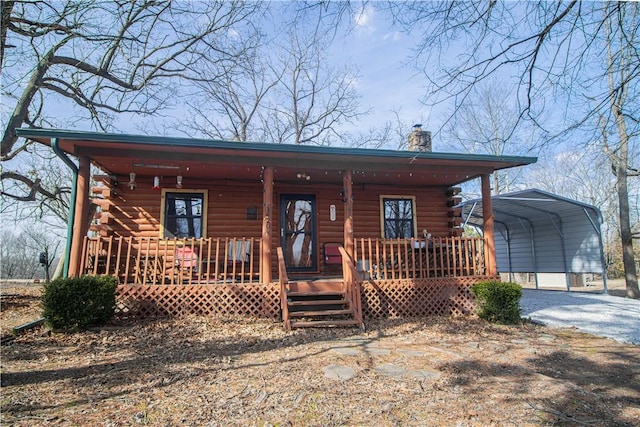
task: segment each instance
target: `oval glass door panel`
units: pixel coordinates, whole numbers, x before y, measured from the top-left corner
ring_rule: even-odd
[[[315,240],[315,197],[311,195],[283,195],[281,198],[281,244],[284,254],[287,268],[293,270],[312,270],[316,269]]]

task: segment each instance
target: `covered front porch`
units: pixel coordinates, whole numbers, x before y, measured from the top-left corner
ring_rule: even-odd
[[[264,260],[262,255],[273,251],[263,247],[265,240],[241,237],[235,238],[169,239],[137,237],[98,236],[94,237],[85,237],[80,268],[82,275],[111,275],[118,278],[120,285],[193,285],[252,284],[271,283],[273,275],[278,269],[275,257]],[[353,261],[360,281],[380,282],[387,280],[417,280],[447,277],[486,277],[488,264],[485,238],[479,237],[438,237],[426,239],[387,239],[355,238],[353,248]],[[341,266],[330,275],[343,276]],[[316,275],[313,279],[323,278]]]
[[[294,292],[327,293],[332,290],[346,299],[345,304],[358,325],[371,318],[435,315],[464,315],[473,311],[473,300],[468,288],[472,284],[495,276],[488,272],[489,259],[486,239],[458,237],[419,239],[388,239],[354,238],[352,258],[342,246],[340,267],[331,276],[289,277],[280,248],[276,248],[273,259],[262,256],[272,252],[263,239],[246,238],[160,239],[158,238],[110,237],[85,237],[80,266],[82,274],[97,275],[106,274],[118,277],[118,308],[122,315],[156,316],[176,316],[190,314],[226,316],[243,315],[281,319],[289,324],[291,296]]]
[[[469,286],[480,280],[497,277],[489,180],[493,171],[532,163],[534,158],[451,153],[413,152],[205,140],[53,130],[29,130],[19,130],[19,134],[49,146],[72,169],[74,180],[69,221],[65,274],[69,276],[109,274],[118,278],[118,308],[123,314],[174,315],[189,313],[226,316],[245,315],[287,319],[317,313],[323,304],[330,313],[350,311],[354,320],[381,317],[465,314],[474,308]],[[483,208],[483,237],[463,237],[457,184],[480,178]],[[91,165],[101,170],[91,183]],[[326,256],[329,243],[340,251]],[[328,303],[325,298],[329,293],[336,297]],[[77,156],[77,166],[67,156]]]

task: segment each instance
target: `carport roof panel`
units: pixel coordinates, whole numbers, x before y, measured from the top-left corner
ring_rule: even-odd
[[[492,196],[492,204],[495,222],[508,224],[527,220],[534,223],[538,221],[548,221],[550,215],[557,217],[572,217],[576,215],[584,215],[586,211],[598,226],[603,223],[600,211],[597,207],[560,196],[537,189],[530,189],[501,195]],[[481,199],[472,199],[464,202],[460,205],[463,209],[463,219],[469,217],[468,223],[472,225],[482,227],[483,221],[483,208]]]
[[[593,206],[536,189],[531,189],[492,197],[495,229],[494,238],[498,268],[503,272],[570,273],[602,273],[604,269],[600,228],[602,219],[599,209]],[[462,204],[463,218],[471,225],[483,228],[482,200],[468,200]]]

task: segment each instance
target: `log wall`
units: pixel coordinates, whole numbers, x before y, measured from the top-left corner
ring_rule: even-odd
[[[116,185],[108,176],[95,176],[96,185],[93,190],[95,196],[94,203],[99,206],[91,228],[96,234],[105,237],[127,236],[156,238],[160,235],[161,191],[152,190],[152,177],[136,177],[137,187],[131,191],[123,181]],[[361,184],[353,186],[354,213],[353,218],[355,238],[380,238],[380,195],[413,196],[416,201],[417,230],[420,238],[423,230],[427,230],[434,237],[447,237],[458,234],[462,230],[455,227],[460,221],[453,218],[457,214],[452,207],[452,190],[441,187],[417,188],[398,188],[387,186]],[[208,196],[206,237],[219,238],[262,238],[262,203],[263,187],[261,182],[251,183],[230,181],[210,183],[185,181],[183,191],[196,190],[208,190]],[[344,217],[341,184],[316,183],[312,181],[297,183],[279,183],[276,178],[274,185],[274,214],[272,219],[273,229],[271,244],[273,248],[280,246],[280,196],[284,194],[313,194],[316,200],[318,234],[315,249],[318,256],[318,271],[309,274],[324,274],[333,267],[325,267],[322,261],[322,245],[326,242],[343,242]],[[246,209],[252,207],[257,209],[257,219],[246,219]],[[276,275],[277,261],[274,250],[271,257],[272,275]],[[330,205],[336,206],[336,221],[330,219]],[[166,178],[160,185],[175,185],[171,178]]]

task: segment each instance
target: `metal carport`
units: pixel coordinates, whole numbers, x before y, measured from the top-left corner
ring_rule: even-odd
[[[537,189],[525,190],[491,197],[494,216],[494,232],[497,264],[499,272],[509,272],[510,279],[513,273],[534,273],[536,288],[539,288],[538,273],[564,273],[567,290],[571,287],[570,273],[593,273],[602,274],[605,294],[607,290],[603,246],[601,232],[602,216],[598,208]],[[481,198],[461,203],[464,224],[483,230],[483,206]]]

